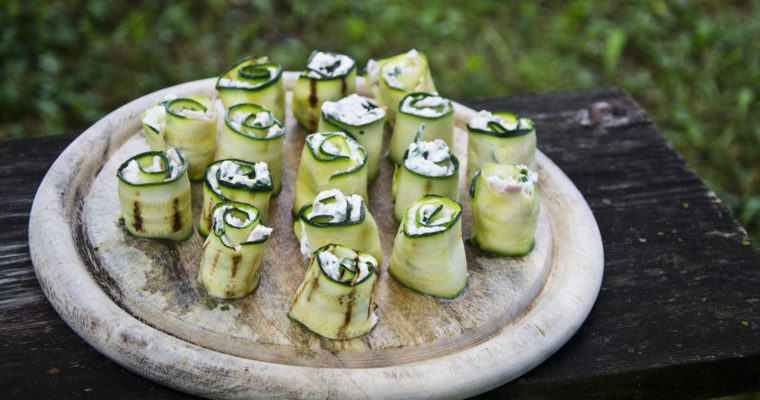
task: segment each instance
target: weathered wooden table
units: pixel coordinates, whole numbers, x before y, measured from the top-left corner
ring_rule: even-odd
[[[672,147],[650,119],[628,94],[618,89],[597,89],[466,100],[462,102],[475,109],[511,110],[536,120],[539,146],[575,183],[594,212],[604,243],[605,269],[601,292],[586,322],[570,341],[544,363],[518,379],[486,394],[482,398],[704,398],[760,390],[760,250],[717,198]],[[146,398],[184,398],[188,396],[127,371],[97,352],[67,327],[47,301],[38,284],[30,260],[27,235],[30,208],[38,185],[51,164],[75,136],[68,135],[0,141],[0,186],[2,190],[0,249],[0,382],[4,397],[21,398]]]

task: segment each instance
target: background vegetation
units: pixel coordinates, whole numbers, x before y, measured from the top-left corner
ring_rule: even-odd
[[[0,138],[78,132],[126,101],[172,84],[218,75],[223,69],[246,55],[267,55],[291,70],[301,69],[310,51],[316,48],[352,54],[362,66],[369,57],[383,57],[416,48],[428,53],[438,89],[452,99],[606,85],[623,86],[643,105],[682,154],[758,240],[760,236],[760,92],[760,1],[668,1],[604,2],[581,0],[538,2],[530,0],[511,1],[504,5],[486,0],[455,1],[442,6],[437,2],[407,2],[394,0],[268,1],[216,0],[173,2],[157,1],[89,0],[71,1],[2,0],[0,7]]]

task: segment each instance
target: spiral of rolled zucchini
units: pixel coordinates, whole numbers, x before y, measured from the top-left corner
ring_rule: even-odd
[[[443,140],[437,139],[429,142],[416,140],[409,145],[402,158],[402,162],[396,165],[393,182],[394,218],[397,222],[400,222],[407,207],[425,194],[436,194],[453,199],[458,199],[458,181],[459,161],[449,150],[449,148]],[[420,133],[425,129],[424,123],[420,128]]]
[[[342,245],[327,244],[314,252],[303,282],[297,291],[287,317],[300,323],[313,332],[330,339],[351,339],[368,333],[376,324],[377,318],[374,312],[376,307],[371,298],[377,275],[378,262],[370,255]]]
[[[306,71],[300,74],[293,87],[293,96],[291,104],[292,111],[298,122],[311,132],[317,131],[323,102],[328,101],[336,101],[355,92],[356,78],[356,67],[355,62],[351,57],[341,54],[315,50],[311,54],[307,62]]]
[[[283,69],[281,65],[269,61],[268,57],[258,57],[252,56],[238,62],[220,75],[217,81],[216,86],[225,109],[240,103],[251,103],[263,106],[270,110],[278,121],[284,121],[285,115],[285,90],[282,78]]]
[[[389,272],[397,281],[408,288],[426,295],[443,298],[455,298],[463,292],[467,283],[467,266],[465,252],[461,234],[461,220],[462,208],[460,203],[451,199],[437,195],[425,195],[407,208],[396,236],[390,261]]]
[[[225,111],[225,123],[220,133],[218,159],[238,159],[253,162],[266,162],[269,168],[273,185],[273,196],[281,191],[281,182],[282,162],[285,130],[282,125],[269,110],[260,105],[248,103],[232,105]]]
[[[251,204],[239,202],[228,201],[219,203],[212,209],[212,230],[204,242],[198,280],[210,296],[218,298],[237,298],[245,296],[257,288],[260,281],[259,269],[264,255],[266,244],[272,230],[264,225],[259,216],[259,210]]]
[[[406,95],[400,102],[396,122],[390,144],[388,157],[395,163],[400,162],[404,152],[417,135],[419,126],[424,123],[426,127],[420,139],[424,141],[443,140],[449,147],[453,147],[454,127],[454,109],[451,101],[436,94],[419,92]]]
[[[166,99],[148,108],[142,115],[142,123],[146,139],[152,151],[164,151],[169,147],[173,147],[180,151],[187,161],[189,180],[197,181],[202,179],[204,169],[214,158],[216,147],[217,114],[213,109],[213,103],[207,97],[199,95],[191,95],[184,97],[169,95]]]
[[[363,146],[341,132],[317,132],[307,136],[303,148],[296,182],[294,203],[292,212],[295,216],[305,204],[318,195],[321,191],[329,189],[338,189],[346,195],[359,194],[367,203],[367,170],[366,165],[367,153]]]
[[[512,256],[521,256],[530,252],[534,245],[534,235],[536,230],[539,210],[538,175],[523,165],[509,165],[488,163],[476,174],[471,183],[470,196],[472,200],[473,222],[469,240],[483,250],[501,255]]]
[[[268,166],[265,162],[250,163],[245,161],[234,159],[225,159],[213,162],[206,169],[204,176],[204,197],[201,217],[199,223],[199,232],[205,237],[211,229],[213,218],[212,210],[216,204],[225,201],[237,201],[252,204],[259,210],[264,219],[268,216],[269,200],[273,190],[272,181]]]
[[[435,87],[425,54],[413,49],[405,53],[388,58],[379,60],[369,60],[366,69],[366,80],[380,106],[386,108],[390,122],[395,122],[398,105],[402,97],[411,92],[436,92]]]
[[[469,183],[477,171],[484,165],[488,163],[511,164],[525,165],[530,169],[535,171],[537,166],[535,157],[536,145],[536,133],[533,121],[527,118],[521,117],[513,113],[503,112],[496,112],[492,113],[483,110],[467,123],[468,135],[468,157],[467,174]]]
[[[151,151],[139,154],[126,161],[117,169],[118,185],[118,197],[127,232],[140,238],[157,239],[166,239],[181,241],[188,239],[192,234],[191,187],[187,174],[187,164],[183,156],[174,149],[170,148],[166,151]]]
[[[372,101],[356,94],[353,94],[336,102],[326,100],[322,105],[322,112],[317,131],[339,131],[344,133],[355,140],[364,147],[367,152],[367,170],[368,180],[372,182],[379,174],[379,157],[382,150],[385,115],[385,111]]]
[[[300,242],[302,255],[310,257],[314,250],[330,243],[338,243],[372,255],[380,263],[382,259],[382,253],[377,225],[373,217],[365,205],[361,196],[354,194],[347,197],[337,189],[331,189],[320,192],[312,202],[302,207],[297,214],[294,227],[295,233]]]

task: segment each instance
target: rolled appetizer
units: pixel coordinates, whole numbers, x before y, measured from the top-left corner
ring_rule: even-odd
[[[146,139],[152,151],[164,151],[169,147],[173,147],[180,151],[187,161],[189,178],[193,181],[201,181],[206,166],[213,161],[216,150],[217,115],[213,108],[213,103],[207,97],[199,95],[191,95],[184,97],[169,95],[166,99],[148,108],[142,115],[142,123]]]
[[[465,251],[461,235],[461,220],[462,208],[460,203],[451,199],[437,195],[425,195],[408,207],[404,215],[394,242],[393,250],[388,271],[396,280],[409,289],[428,295],[441,298],[455,298],[463,292],[467,283],[467,267]]]
[[[289,318],[302,324],[311,331],[329,339],[351,339],[368,333],[376,324],[375,305],[372,301],[371,297],[377,277],[378,262],[371,255],[342,245],[327,244],[314,252],[303,282],[297,291],[288,315]]]
[[[389,119],[391,123],[395,122],[397,107],[402,97],[411,92],[436,92],[426,55],[413,49],[405,53],[388,58],[379,60],[369,60],[366,69],[366,79],[379,105],[387,110]]]
[[[317,131],[339,131],[344,133],[355,140],[364,147],[367,152],[367,170],[368,180],[372,182],[379,174],[379,157],[382,149],[385,117],[385,111],[372,101],[356,94],[353,94],[336,102],[326,100],[322,105],[322,112]]]
[[[248,103],[234,105],[226,109],[224,125],[219,138],[219,146],[218,159],[225,159],[231,158],[254,162],[266,162],[269,168],[273,185],[273,196],[281,191],[281,181],[282,161],[285,131],[282,124],[277,120],[269,110],[260,105]]]
[[[388,157],[395,163],[400,162],[404,152],[412,141],[414,141],[420,125],[424,123],[426,127],[420,139],[424,141],[432,141],[437,138],[443,140],[449,147],[453,147],[454,127],[454,110],[452,102],[436,94],[419,92],[406,95],[399,104],[399,111],[390,144]]]
[[[329,189],[338,189],[346,195],[359,194],[367,203],[367,170],[366,166],[367,152],[361,145],[341,132],[319,132],[307,135],[302,152],[295,189],[295,198],[292,212],[295,216],[303,206],[317,196],[321,191]]]
[[[473,219],[470,240],[482,250],[506,256],[521,256],[530,252],[534,245],[534,237],[539,212],[538,175],[522,165],[486,164],[473,178],[470,191],[472,202]]]
[[[265,252],[266,243],[273,229],[264,225],[259,216],[259,210],[254,206],[247,203],[229,201],[218,203],[212,210],[213,221],[212,230],[204,242],[198,280],[210,296],[217,298],[240,298],[250,293],[257,288],[260,281],[259,269]]]
[[[215,86],[226,109],[238,103],[251,103],[261,105],[272,111],[275,118],[280,121],[284,121],[285,115],[285,91],[282,76],[283,69],[281,65],[269,61],[268,57],[248,57],[238,62],[220,75]]]
[[[467,174],[470,183],[475,173],[486,163],[513,164],[525,165],[532,170],[536,171],[536,134],[533,121],[527,118],[520,117],[515,114],[506,112],[490,112],[482,110],[467,123],[468,135],[468,157]]]
[[[213,218],[213,207],[218,203],[226,201],[236,201],[248,203],[255,206],[265,219],[268,214],[269,202],[273,189],[272,181],[268,166],[265,162],[250,163],[245,161],[234,159],[216,160],[206,168],[204,179],[204,197],[201,217],[199,223],[199,231],[203,237],[207,236],[212,226]]]
[[[400,222],[407,207],[425,194],[436,194],[453,199],[458,199],[459,182],[458,178],[459,164],[457,157],[452,154],[444,141],[439,138],[429,142],[415,140],[409,146],[403,157],[402,162],[396,165],[393,182],[394,218],[397,222]],[[424,123],[420,128],[420,133],[424,128]]]
[[[187,164],[183,156],[172,147],[165,151],[151,151],[139,154],[126,161],[117,169],[118,185],[118,196],[122,214],[127,232],[137,237],[149,239],[166,239],[180,241],[188,239],[193,233],[191,205],[191,187],[187,174]]]
[[[377,225],[371,214],[365,205],[362,197],[355,194],[348,196],[343,195],[339,189],[331,189],[320,192],[312,202],[302,207],[297,215],[294,227],[295,233],[301,244],[300,250],[304,256],[310,257],[315,249],[319,248],[329,243],[338,243],[372,255],[378,262],[382,262],[382,253]]]
[[[308,59],[305,72],[301,73],[293,87],[293,96],[291,104],[292,111],[298,122],[311,132],[317,131],[323,102],[328,101],[336,101],[355,92],[356,78],[356,63],[351,57],[341,54],[315,50]]]

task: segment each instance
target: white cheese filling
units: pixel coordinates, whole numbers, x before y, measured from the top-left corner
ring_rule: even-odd
[[[448,176],[454,173],[454,163],[451,158],[451,154],[447,145],[442,139],[436,139],[430,142],[420,141],[411,143],[408,149],[408,156],[404,163],[405,167],[412,171],[425,176],[437,177],[438,176]],[[447,160],[445,165],[436,164]]]
[[[410,91],[420,88],[424,82],[425,72],[425,62],[416,50],[412,49],[397,63],[388,63],[383,67],[381,72],[382,76],[390,87]],[[420,74],[419,82],[413,87],[406,88],[399,80],[397,76],[408,75],[413,75],[416,74]]]
[[[324,153],[335,156],[347,156],[352,160],[358,163],[365,161],[365,153],[362,146],[360,145],[354,140],[348,137],[343,132],[330,132],[331,137],[337,135],[342,137],[345,141],[349,150],[348,154],[344,154],[335,144],[327,140],[328,136],[318,133],[309,134],[306,139],[309,145],[313,149],[321,149]]]
[[[246,219],[242,219],[230,213],[226,213],[226,211],[235,207],[231,205],[227,205],[216,208],[213,215],[214,222],[214,226],[218,227],[224,224],[237,228],[243,228],[249,224],[258,217],[257,213],[253,210],[247,209],[236,209],[247,214]],[[257,224],[252,230],[246,240],[246,242],[259,241],[269,237],[273,229],[265,226],[262,224]],[[233,248],[239,252],[241,245],[233,245],[229,240],[223,230],[221,230],[220,240],[226,245]],[[215,229],[215,234],[219,233],[219,229]]]
[[[340,282],[340,266],[341,268],[340,260],[336,255],[326,250],[324,250],[319,253],[319,262],[325,274],[334,280]],[[355,279],[356,282],[360,282],[370,274],[371,267],[374,268],[377,264],[376,259],[370,255],[359,255],[355,268],[352,272],[357,272],[356,269],[358,269],[358,275]]]
[[[530,128],[528,120],[524,118],[519,118],[519,121],[508,121],[498,115],[492,113],[485,110],[482,110],[477,113],[475,117],[469,121],[467,125],[471,129],[477,129],[487,131],[493,131],[491,127],[488,124],[492,122],[496,122],[510,131],[518,129],[526,129]]]
[[[187,118],[198,121],[204,121],[212,119],[216,117],[216,112],[212,110],[208,109],[204,111],[202,110],[180,109],[179,114]]]
[[[160,133],[164,130],[166,113],[166,109],[164,105],[159,104],[149,108],[145,112],[144,116],[142,120],[145,124],[151,127]]]
[[[272,66],[267,67],[269,74],[269,78],[261,82],[253,83],[243,80],[225,78],[219,79],[218,86],[225,88],[253,89],[257,89],[268,82],[276,76],[279,68]]]
[[[207,181],[214,192],[219,193],[219,180],[235,185],[240,184],[247,188],[252,188],[257,184],[266,184],[271,183],[271,177],[268,166],[265,162],[260,162],[254,163],[254,178],[250,178],[238,163],[229,160],[225,160],[219,164],[215,164],[210,167],[208,171]]]
[[[505,176],[498,172],[492,174],[485,177],[486,180],[492,189],[496,194],[519,193],[525,196],[533,196],[534,186],[538,179],[538,174],[527,169],[527,167],[522,165],[517,165],[516,168],[521,170],[523,169],[528,170],[527,180],[524,182],[511,176]]]
[[[385,117],[385,111],[367,99],[354,93],[336,102],[328,101],[323,102],[321,111],[330,116],[338,121],[351,126],[362,126],[379,120]],[[371,105],[376,106],[371,109]]]
[[[416,235],[444,231],[448,228],[443,225],[451,221],[456,211],[455,209],[444,206],[435,220],[425,225],[421,225],[422,221],[429,219],[441,203],[434,200],[433,201],[419,202],[413,204],[407,213],[407,217],[406,232],[411,235]],[[418,210],[420,215],[419,221],[417,218]]]
[[[161,157],[157,156],[153,156],[151,165],[142,168],[138,161],[133,159],[128,163],[126,167],[121,170],[122,177],[128,182],[134,184],[138,184],[143,183],[141,177],[141,172],[150,173],[160,172],[166,170],[162,162]],[[180,159],[174,148],[169,148],[166,153],[170,163],[169,168],[170,175],[163,181],[171,181],[179,174],[181,166],[180,163]]]
[[[255,128],[263,129],[269,126],[265,137],[267,138],[275,136],[281,132],[282,128],[273,122],[274,121],[267,112],[260,112],[255,114],[254,122],[251,125]],[[243,123],[249,116],[253,114],[252,112],[236,111],[230,116],[230,124],[232,128],[238,131],[243,131]]]
[[[412,105],[412,103],[421,96],[407,96],[400,106],[400,110],[406,113],[428,118],[436,117],[447,114],[451,110],[452,106],[450,101],[438,95],[431,96],[426,96]],[[443,106],[442,110],[436,110],[435,107],[439,107]]]
[[[317,52],[311,59],[307,65],[307,69],[310,70],[306,75],[307,77],[314,78],[321,78],[326,77],[330,78],[342,76],[348,73],[355,63],[350,57],[340,54],[332,54],[324,52]],[[329,68],[333,67],[336,63],[340,63],[330,72]]]
[[[360,195],[354,194],[346,197],[339,189],[331,189],[320,192],[312,203],[311,211],[305,217],[310,220],[321,216],[330,217],[330,223],[354,222],[359,221],[363,204],[363,199]],[[352,210],[348,213],[349,206]],[[326,202],[323,200],[335,200]]]
[[[248,236],[247,241],[250,242],[260,241],[269,237],[273,230],[273,228],[267,227],[261,224],[257,224]]]

